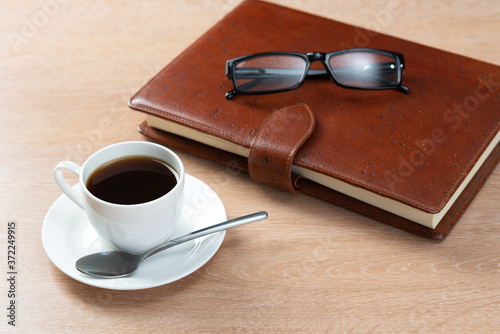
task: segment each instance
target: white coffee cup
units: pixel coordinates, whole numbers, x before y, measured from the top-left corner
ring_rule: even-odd
[[[76,204],[84,210],[90,222],[100,237],[112,246],[118,249],[134,253],[142,252],[152,248],[166,241],[172,233],[182,211],[182,207],[185,174],[183,163],[175,153],[163,146],[148,142],[135,141],[118,143],[101,149],[88,158],[81,167],[73,162],[67,161],[60,162],[55,168],[54,173],[55,181],[64,193]],[[132,157],[134,156],[146,156],[155,158],[165,162],[172,167],[177,178],[177,183],[174,188],[161,197],[148,202],[136,204],[115,204],[99,199],[88,190],[86,185],[89,178],[95,170],[106,163],[121,158]],[[68,184],[63,174],[63,169],[69,170],[79,177],[80,192]]]

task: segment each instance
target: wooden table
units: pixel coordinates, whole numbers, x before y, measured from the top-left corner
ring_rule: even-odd
[[[305,195],[294,195],[253,183],[245,173],[230,173],[222,166],[179,151],[188,172],[217,190],[230,218],[260,210],[268,210],[269,220],[229,231],[219,251],[206,265],[189,276],[170,284],[151,289],[131,291],[106,290],[85,285],[67,276],[54,266],[44,251],[41,234],[44,217],[61,192],[53,180],[52,171],[57,162],[68,159],[80,164],[93,152],[112,143],[130,140],[146,140],[135,129],[144,116],[127,108],[127,100],[151,77],[238,3],[234,0],[151,1],[24,0],[1,2],[0,15],[2,42],[0,46],[0,117],[2,124],[0,171],[0,240],[2,259],[0,275],[0,332],[44,333],[151,332],[256,332],[401,332],[490,333],[500,328],[500,210],[499,205],[500,167],[496,169],[450,236],[443,242],[429,241]],[[497,0],[483,1],[365,0],[335,1],[275,0],[274,2],[447,50],[500,65],[500,4]],[[9,221],[16,224],[16,263],[15,298],[7,297],[10,287],[7,258]],[[16,329],[8,324],[9,302],[16,302]]]

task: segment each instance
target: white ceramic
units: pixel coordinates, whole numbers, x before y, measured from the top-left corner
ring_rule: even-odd
[[[164,146],[148,142],[136,141],[118,143],[99,150],[87,159],[81,167],[72,162],[66,161],[61,162],[55,167],[54,174],[56,182],[65,194],[77,205],[84,210],[90,222],[102,239],[115,248],[129,252],[136,253],[142,252],[152,248],[166,241],[172,234],[175,224],[179,219],[183,194],[185,174],[182,162],[176,154]],[[176,186],[164,196],[149,202],[131,205],[125,205],[110,203],[102,200],[90,193],[86,186],[87,181],[92,172],[107,162],[120,158],[139,155],[154,157],[166,162],[174,168],[178,175],[178,181]],[[69,185],[63,174],[64,169],[71,171],[79,177],[80,190],[76,190]]]
[[[80,257],[93,253],[110,250],[110,246],[103,242],[89,222],[84,212],[74,204],[64,193],[53,204],[47,213],[43,223],[42,232],[42,238],[44,249],[54,265],[67,275],[78,281],[93,286],[107,289],[122,290],[135,290],[156,287],[176,281],[192,273],[208,262],[217,251],[222,243],[226,232],[224,231],[190,241],[159,253],[144,261],[135,273],[127,277],[111,279],[98,278],[83,274],[75,268],[75,263]],[[178,224],[173,232],[172,237],[180,236],[195,230],[213,225],[227,220],[226,214],[223,204],[215,192],[203,182],[187,173],[185,179],[185,194],[182,213]],[[76,184],[73,188],[79,192],[80,185]]]

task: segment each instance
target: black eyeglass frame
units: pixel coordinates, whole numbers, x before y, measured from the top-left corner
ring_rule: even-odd
[[[362,48],[356,49],[348,49],[326,53],[318,52],[311,52],[306,54],[302,53],[276,51],[278,52],[265,52],[252,54],[231,59],[226,62],[225,75],[232,81],[234,89],[226,93],[226,98],[231,100],[236,94],[245,95],[252,95],[269,94],[290,91],[299,88],[305,80],[306,76],[328,75],[337,86],[348,89],[369,90],[376,90],[395,89],[406,94],[410,93],[410,89],[402,84],[402,71],[405,67],[405,63],[403,54],[379,49]],[[243,61],[247,61],[255,58],[269,56],[281,56],[279,55],[290,56],[294,56],[302,58],[306,63],[306,67],[303,74],[298,83],[290,87],[275,90],[253,91],[246,91],[239,89],[234,75],[237,64]],[[371,86],[363,87],[346,85],[337,79],[330,65],[329,61],[332,56],[337,56],[356,52],[368,52],[382,55],[394,58],[399,62],[398,78],[397,83],[389,85],[379,86]],[[325,69],[310,69],[311,64],[316,61],[320,61],[325,67]]]

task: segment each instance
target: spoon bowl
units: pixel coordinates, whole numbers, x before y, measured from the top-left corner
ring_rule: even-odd
[[[107,278],[117,278],[126,276],[135,271],[143,260],[140,255],[136,255],[122,251],[105,251],[107,252],[94,253],[80,258],[76,263],[76,267],[80,272],[98,277]]]
[[[162,251],[185,242],[204,236],[246,224],[266,219],[268,216],[267,212],[262,211],[256,213],[237,218],[198,230],[177,238],[170,240],[159,246],[141,254],[133,254],[122,251],[108,251],[91,254],[83,257],[76,261],[76,269],[85,274],[102,278],[117,278],[129,275],[135,271],[143,260]]]

